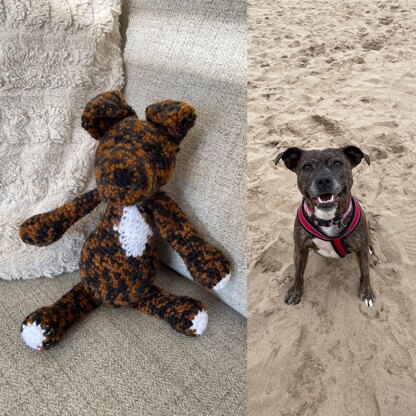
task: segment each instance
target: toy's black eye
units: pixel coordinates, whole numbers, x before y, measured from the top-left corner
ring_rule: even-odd
[[[338,167],[342,166],[342,162],[338,160],[335,160],[333,164],[333,166]]]
[[[305,172],[309,172],[312,171],[313,167],[311,164],[306,164],[302,166],[302,168]]]
[[[153,150],[153,148],[154,148],[152,144],[146,142],[145,141],[142,145],[143,150],[147,152],[149,152]]]
[[[115,143],[119,143],[123,141],[124,140],[124,136],[120,134],[116,134],[115,136],[114,134],[114,141]]]

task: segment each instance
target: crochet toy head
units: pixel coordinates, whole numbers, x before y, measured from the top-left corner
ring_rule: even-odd
[[[100,95],[88,103],[82,117],[82,127],[88,131],[92,137],[99,141],[95,159],[95,174],[98,192],[102,200],[112,204],[131,205],[138,204],[153,194],[171,178],[174,171],[176,156],[181,142],[195,122],[196,117],[194,108],[184,102],[169,100],[161,101],[146,108],[146,121],[139,120],[135,112],[127,103],[119,91],[111,91]]]

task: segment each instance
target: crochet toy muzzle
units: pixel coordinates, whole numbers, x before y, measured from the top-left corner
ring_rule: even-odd
[[[216,290],[223,288],[229,280],[230,270],[229,263],[221,252],[203,240],[174,201],[160,189],[173,175],[179,145],[195,122],[195,110],[184,102],[165,100],[149,106],[146,110],[146,120],[140,120],[119,91],[101,93],[86,105],[82,118],[82,125],[92,137],[99,141],[95,159],[95,173],[97,188],[50,212],[33,216],[20,226],[20,236],[25,243],[40,246],[51,244],[56,241],[77,221],[86,215],[102,202],[106,202],[107,206],[103,219],[87,239],[82,249],[80,263],[81,281],[70,291],[52,305],[38,309],[26,318],[21,327],[21,335],[26,344],[35,349],[44,350],[59,342],[69,328],[91,311],[101,305],[111,307],[126,306],[162,318],[178,331],[186,335],[201,335],[207,326],[208,318],[206,308],[198,301],[188,297],[180,297],[167,292],[153,284],[156,275],[157,257],[154,241],[154,228],[180,254],[195,281],[208,288]]]

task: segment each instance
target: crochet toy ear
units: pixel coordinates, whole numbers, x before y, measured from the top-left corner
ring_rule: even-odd
[[[82,115],[81,122],[82,127],[94,138],[98,140],[105,135],[106,131],[123,119],[130,116],[136,116],[135,111],[127,104],[120,90],[114,90],[99,94],[89,102],[87,104]]]
[[[362,159],[366,161],[369,166],[370,164],[370,160],[369,156],[361,151],[362,150],[355,146],[347,146],[342,148],[343,151],[352,164],[352,167],[354,167],[361,163]]]
[[[286,151],[279,153],[276,157],[274,161],[275,165],[282,159],[285,164],[286,167],[291,170],[295,172],[297,168],[298,163],[301,157],[303,150],[299,148],[295,147],[291,147],[286,150]]]
[[[185,102],[169,100],[164,100],[151,105],[146,108],[146,120],[164,129],[168,134],[171,141],[177,145],[181,142],[188,132],[195,125],[196,116],[195,109]]]

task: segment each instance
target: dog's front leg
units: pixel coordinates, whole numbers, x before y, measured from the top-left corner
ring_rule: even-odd
[[[370,284],[370,278],[369,274],[370,268],[369,257],[370,251],[366,244],[362,249],[356,253],[357,259],[359,265],[360,271],[360,282],[358,296],[367,306],[371,307],[375,301],[375,296]]]
[[[304,273],[308,257],[308,249],[302,248],[295,246],[294,255],[295,275],[295,279],[294,283],[288,291],[285,299],[285,303],[289,305],[291,304],[295,305],[299,303],[301,300],[303,289]]]

